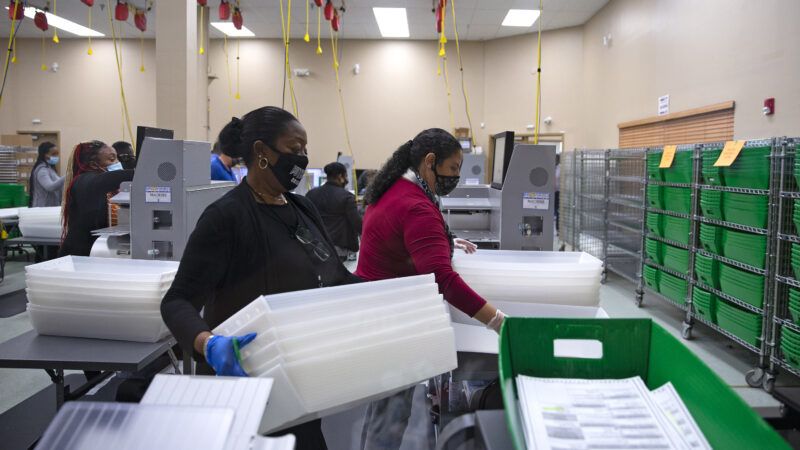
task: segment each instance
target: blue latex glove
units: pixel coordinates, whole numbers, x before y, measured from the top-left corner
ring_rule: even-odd
[[[207,341],[205,352],[206,360],[218,376],[240,376],[244,377],[248,376],[240,364],[241,359],[239,350],[251,342],[256,337],[257,333],[250,333],[244,336],[214,336]]]

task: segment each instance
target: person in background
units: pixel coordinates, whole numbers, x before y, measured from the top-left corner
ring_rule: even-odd
[[[447,195],[457,186],[463,157],[460,142],[449,133],[441,129],[427,129],[398,148],[384,165],[368,188],[365,200],[367,205],[356,276],[369,281],[433,273],[440,292],[446,301],[498,333],[505,316],[468,286],[452,268],[452,259],[455,248],[461,249],[468,253],[474,253],[477,246],[465,240],[453,238],[439,209],[439,196]],[[362,432],[361,448],[368,450],[399,449],[410,416],[414,389],[412,388],[372,403],[368,407]]]
[[[236,178],[232,170],[234,163],[234,158],[224,153],[222,149],[225,147],[220,141],[213,146],[211,156],[210,175],[212,181],[232,181],[236,182]]]
[[[359,197],[363,197],[366,193],[366,191],[369,185],[374,179],[378,172],[378,171],[373,169],[369,169],[362,172],[357,181],[359,192]]]
[[[308,192],[305,196],[316,206],[324,222],[326,230],[335,244],[337,253],[342,261],[348,260],[358,252],[359,246],[358,237],[361,233],[362,225],[362,219],[358,212],[354,195],[345,189],[348,182],[348,175],[346,167],[342,163],[335,162],[326,165],[324,169],[327,179],[325,184]]]
[[[101,141],[91,141],[76,145],[67,168],[66,185],[62,209],[63,233],[59,256],[75,255],[80,256],[89,256],[93,244],[97,237],[92,235],[92,231],[108,227],[107,194],[119,189],[121,183],[133,180],[134,170],[124,170],[122,164],[118,161],[116,151]]]
[[[131,144],[125,141],[118,141],[111,145],[117,153],[117,157],[120,162],[125,170],[131,170],[135,169],[137,163],[134,151]]]
[[[263,107],[250,112],[240,119],[234,118],[220,133],[221,148],[228,158],[243,158],[249,170],[243,182],[206,208],[189,238],[174,281],[162,301],[161,312],[165,323],[182,347],[196,351],[197,373],[230,376],[246,376],[233,348],[246,345],[255,339],[257,344],[265,345],[270,337],[257,337],[254,332],[244,336],[214,336],[211,331],[259,296],[353,283],[361,281],[344,267],[335,254],[335,246],[325,231],[323,220],[308,198],[290,193],[301,181],[308,163],[306,130],[291,113],[276,107]],[[295,433],[298,450],[327,448],[321,428],[321,420],[317,419],[282,430],[279,434]]]
[[[65,177],[58,175],[55,169],[58,165],[59,161],[59,149],[51,142],[44,142],[38,146],[38,156],[36,162],[32,168],[29,183],[30,207],[53,207],[61,205]]]

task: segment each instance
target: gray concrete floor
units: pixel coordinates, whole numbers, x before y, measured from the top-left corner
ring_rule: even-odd
[[[776,408],[780,405],[768,394],[762,390],[748,387],[744,378],[745,374],[757,364],[756,356],[701,324],[697,324],[693,330],[694,339],[683,342],[704,361],[750,405],[755,408]],[[643,307],[637,308],[634,303],[634,285],[610,273],[607,283],[600,288],[601,305],[613,318],[634,317],[652,318],[680,339],[682,312],[654,296],[645,296]],[[4,412],[50,384],[50,380],[43,370],[0,369],[0,413]],[[352,447],[360,434],[360,421],[356,416],[344,430],[343,416],[327,418],[325,426],[326,434],[334,429],[342,430],[348,438],[342,439],[341,445],[332,445],[332,449]],[[27,313],[22,313],[13,317],[0,319],[0,343],[31,329]],[[11,262],[6,265],[6,278],[0,285],[0,295],[24,288],[24,262]],[[778,379],[778,385],[800,385],[799,379],[783,374]],[[428,419],[423,415],[417,419],[423,422]]]

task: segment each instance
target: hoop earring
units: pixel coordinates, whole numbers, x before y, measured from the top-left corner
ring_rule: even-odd
[[[267,158],[262,155],[263,156],[259,156],[258,165],[259,168],[263,170],[267,169],[268,165],[269,167],[269,162]]]

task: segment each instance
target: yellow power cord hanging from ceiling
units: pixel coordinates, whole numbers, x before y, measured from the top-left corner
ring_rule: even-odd
[[[200,45],[198,53],[199,55],[203,55],[205,53],[204,42],[204,31],[205,27],[204,20],[204,13],[205,7],[201,5],[198,5],[200,9],[200,17],[199,21],[200,35]]]
[[[542,14],[542,0],[539,1],[539,8],[540,14],[538,18],[538,28],[537,73],[536,100],[536,112],[534,138],[534,144],[538,144],[540,127],[541,96],[541,45],[542,31],[541,27],[542,19],[541,12]]]
[[[317,9],[318,13],[318,17],[317,38],[317,45],[316,54],[320,56],[323,52],[321,45],[321,11],[322,9],[318,7]]]
[[[237,45],[236,68],[236,89],[235,100],[241,100],[240,91],[240,38],[237,38]]]
[[[57,31],[58,29],[57,27],[53,27],[54,29],[54,34],[52,39],[54,43],[58,44],[60,41],[58,37]],[[53,15],[57,15],[57,0],[53,0]]]
[[[455,131],[455,123],[452,105],[452,100],[451,91],[449,83],[449,75],[447,66],[446,45],[447,41],[445,31],[445,23],[446,9],[443,8],[441,12],[441,28],[440,37],[438,43],[439,48],[438,55],[438,62],[441,66],[441,68],[437,67],[437,74],[441,75],[442,68],[444,72],[444,78],[446,90],[446,96],[450,123],[452,131]]]
[[[44,61],[45,61],[46,50],[45,43],[46,39],[44,34],[42,35],[41,44],[40,66],[41,71],[46,71],[47,67]]]
[[[229,57],[229,51],[228,46],[227,35],[223,34],[223,52],[225,56],[225,61],[227,81],[228,93],[227,103],[229,111],[229,116],[233,118],[233,105],[232,98],[233,100],[232,83],[230,66]]]
[[[12,20],[8,44],[8,49],[3,69],[3,74],[7,74],[8,70],[8,66],[12,59],[12,53],[14,45],[15,27],[17,21]],[[21,2],[20,0],[15,0],[14,6],[13,17],[16,17],[17,10],[20,6]],[[0,106],[2,106],[2,92],[0,92]]]
[[[337,91],[345,136],[347,149],[349,154],[355,163],[355,158],[351,143],[349,132],[349,128],[346,115],[341,84],[339,69],[340,67],[338,59],[338,35],[334,34],[333,26],[331,24],[329,27],[331,43],[333,66],[335,75]],[[353,172],[350,176],[352,181],[355,192],[355,201],[358,202],[358,181],[355,175],[355,164],[353,164]]]
[[[285,76],[288,81],[291,101],[294,115],[299,119],[297,104],[293,84],[293,80],[291,74],[291,70],[289,60],[289,48],[291,20],[291,0],[287,0],[287,14],[285,18],[284,13],[283,0],[279,0],[280,7],[282,31],[285,51]],[[281,106],[285,107],[285,104]]]
[[[461,88],[465,104],[465,108],[469,129],[469,134],[470,140],[474,142],[474,138],[471,117],[469,101],[465,83],[462,57],[460,51],[460,45],[457,24],[455,6],[455,0],[450,0],[451,6],[451,11],[454,35],[456,43],[457,54],[461,76]]]
[[[90,34],[88,37],[88,45],[87,54],[91,56],[93,54],[92,43],[92,37]],[[88,7],[88,24],[89,28],[92,28],[92,7]]]
[[[131,141],[136,142],[133,138],[131,123],[124,89],[121,65],[120,54],[118,47],[116,31],[114,24],[114,19],[111,11],[110,0],[106,0],[106,6],[108,10],[108,15],[112,33],[112,41],[115,52],[115,59],[117,66],[117,70],[119,81],[120,92],[124,115],[124,117],[127,127],[128,135],[131,136]],[[135,142],[133,145],[135,151]]]
[[[308,43],[309,41],[310,43],[310,37],[308,32],[309,30],[309,1],[311,0],[306,0],[305,3],[306,14],[305,27],[304,42]]]

